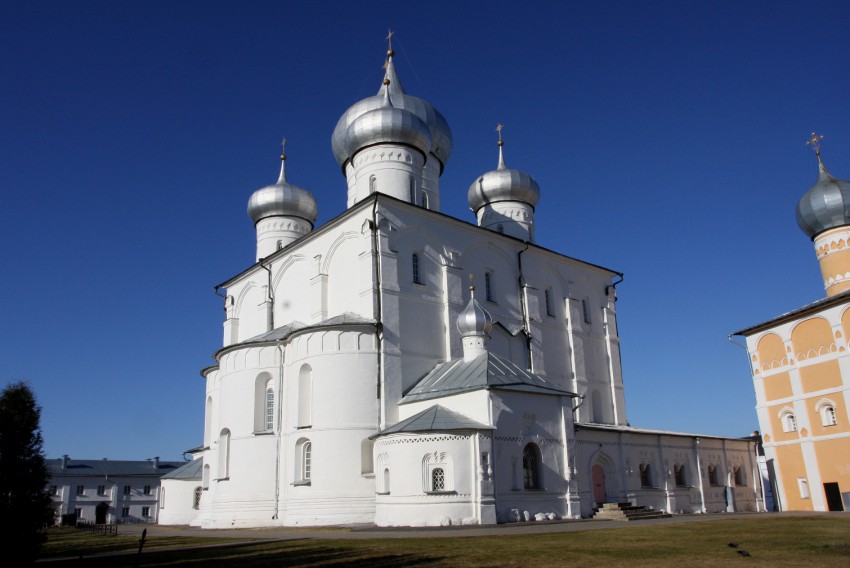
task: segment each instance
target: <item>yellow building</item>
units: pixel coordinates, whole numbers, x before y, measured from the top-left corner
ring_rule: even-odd
[[[812,239],[820,265],[827,297],[768,321],[734,333],[745,338],[753,376],[757,410],[768,468],[780,510],[836,511],[850,509],[850,353],[850,194],[850,182],[834,178],[825,168],[818,146],[820,138],[813,135],[809,143],[816,149],[819,171],[817,182],[804,194],[797,206],[797,221],[803,231]]]

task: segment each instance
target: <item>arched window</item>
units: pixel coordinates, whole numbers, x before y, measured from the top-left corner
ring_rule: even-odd
[[[652,474],[651,464],[645,463],[639,465],[641,485],[643,487],[653,487],[653,483]]]
[[[202,481],[202,488],[205,490],[209,488],[210,474],[210,467],[207,463],[203,468]]]
[[[312,476],[312,444],[309,439],[303,438],[296,443],[295,452],[295,462],[296,464],[295,479],[295,485],[310,485]]]
[[[274,391],[272,387],[268,386],[266,390],[266,394],[265,423],[265,429],[269,431],[274,430]]]
[[[746,478],[744,468],[740,466],[733,467],[733,474],[734,482],[736,486],[746,486]]]
[[[212,442],[211,438],[212,418],[212,397],[208,396],[206,401],[205,410],[204,437],[204,442],[206,446],[210,446]]]
[[[598,423],[603,423],[604,421],[601,396],[598,390],[594,389],[591,393],[590,397],[591,399],[591,412],[592,410],[591,422]]]
[[[684,464],[674,464],[674,470],[675,484],[679,487],[687,487],[687,479],[686,472]]]
[[[494,285],[493,281],[492,272],[487,271],[489,272],[485,272],[485,300],[493,302],[494,300]]]
[[[712,486],[721,486],[720,475],[719,469],[717,465],[711,464],[708,467],[708,472],[709,484]]]
[[[388,467],[383,470],[383,492],[389,494],[390,492],[390,472]]]
[[[413,176],[409,176],[409,202],[413,204],[415,204],[416,201],[415,196],[415,182]]]
[[[374,445],[374,441],[367,438],[361,442],[361,474],[370,474],[374,473],[373,451]]]
[[[551,289],[546,288],[544,291],[545,307],[547,316],[554,316],[552,303],[551,298]]]
[[[537,445],[533,443],[529,443],[524,447],[522,463],[523,469],[523,481],[524,489],[529,490],[537,490],[542,488],[540,472],[541,458],[540,451]]]
[[[429,199],[427,193],[423,190],[421,194],[421,206],[424,208],[428,209],[429,207]]]
[[[438,492],[445,491],[446,484],[445,483],[445,473],[443,468],[438,467],[432,469],[431,474],[431,491]]]
[[[369,192],[374,194],[377,190],[377,182],[376,178],[373,174],[369,179]]]
[[[500,223],[500,224],[497,225],[497,232],[503,234],[504,232],[504,225]]]
[[[783,415],[782,419],[783,431],[786,432],[792,432],[797,431],[797,424],[795,414],[788,412]]]
[[[412,272],[413,282],[417,284],[422,284],[420,272],[420,268],[419,255],[416,253],[412,253]]]
[[[306,364],[301,367],[299,374],[298,389],[298,421],[297,426],[301,428],[312,426],[312,417],[311,415],[312,401],[313,377],[312,368]]]
[[[283,246],[282,240],[278,240],[276,244],[276,250],[280,250],[284,247]]]
[[[199,486],[194,489],[193,496],[193,509],[199,509],[203,488]]]
[[[797,478],[800,495],[801,499],[809,499],[810,495],[808,483],[806,479],[802,478]]]
[[[834,406],[830,405],[825,405],[820,408],[820,413],[822,425],[826,427],[833,426],[837,425],[837,418]]]
[[[218,475],[217,479],[221,480],[229,478],[230,444],[231,432],[227,429],[223,429],[220,434],[218,448]]]

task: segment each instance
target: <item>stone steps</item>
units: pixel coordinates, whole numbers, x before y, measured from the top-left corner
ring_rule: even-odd
[[[612,520],[629,521],[660,518],[668,518],[673,516],[663,511],[655,510],[646,506],[636,506],[629,503],[604,503],[601,508],[597,509],[592,518],[596,520]]]

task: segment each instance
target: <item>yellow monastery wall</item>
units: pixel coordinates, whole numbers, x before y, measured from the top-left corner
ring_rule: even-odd
[[[784,510],[793,510],[810,511],[814,510],[811,497],[805,499],[801,498],[797,478],[804,478],[808,480],[801,448],[799,444],[775,447],[776,463],[784,486]],[[813,489],[810,484],[809,491],[810,496]],[[813,488],[817,490],[823,488]]]
[[[838,361],[834,359],[799,368],[803,392],[807,393],[817,391],[838,387],[842,385],[842,378]]]
[[[791,385],[789,372],[783,372],[778,374],[767,377],[763,380],[766,402],[791,397],[793,393]]]
[[[815,453],[817,457],[822,483],[838,482],[840,490],[844,492],[850,491],[850,463],[847,462],[850,455],[850,438],[838,438],[840,439],[823,440],[815,443]],[[818,487],[818,491],[823,491],[823,487]]]

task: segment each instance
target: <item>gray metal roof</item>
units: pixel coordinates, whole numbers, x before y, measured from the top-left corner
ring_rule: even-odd
[[[575,394],[551,383],[540,377],[491,352],[486,352],[470,361],[456,359],[439,365],[409,390],[402,399],[401,404],[442,397],[482,389],[497,389],[521,391],[555,395],[568,395],[575,396]]]
[[[376,324],[375,320],[370,318],[365,318],[356,313],[348,312],[343,313],[315,324],[307,324],[297,321],[288,324],[263,333],[227,347],[228,348],[239,345],[281,340],[286,338],[296,332],[306,329],[339,325],[362,324]]]
[[[186,463],[183,465],[162,476],[162,479],[174,479],[195,480],[199,480],[202,478],[203,458],[198,458]]]
[[[445,408],[439,405],[430,407],[419,413],[379,432],[369,437],[373,439],[387,434],[407,432],[412,433],[419,432],[465,430],[493,430],[494,428],[474,420],[464,415]]]
[[[826,169],[818,153],[819,176],[817,181],[803,196],[798,203],[796,210],[796,217],[799,226],[811,239],[818,234],[829,229],[850,224],[850,182],[834,178]]]
[[[732,440],[740,440],[751,441],[753,436],[729,437],[714,435],[697,434],[672,431],[660,430],[608,424],[586,423],[576,423],[575,428],[576,432],[583,430],[604,431],[650,435],[672,436],[698,438],[705,439]]]
[[[766,321],[732,333],[729,336],[749,336],[756,333],[796,319],[805,314],[814,313],[831,307],[835,305],[848,302],[850,299],[850,289],[838,294],[817,300],[794,310],[785,313]]]
[[[46,460],[49,475],[57,477],[78,476],[82,477],[103,476],[139,476],[160,477],[175,470],[187,463],[180,461],[159,461],[156,469],[152,460],[125,461],[119,460],[82,460],[68,459],[63,469],[63,458]]]

